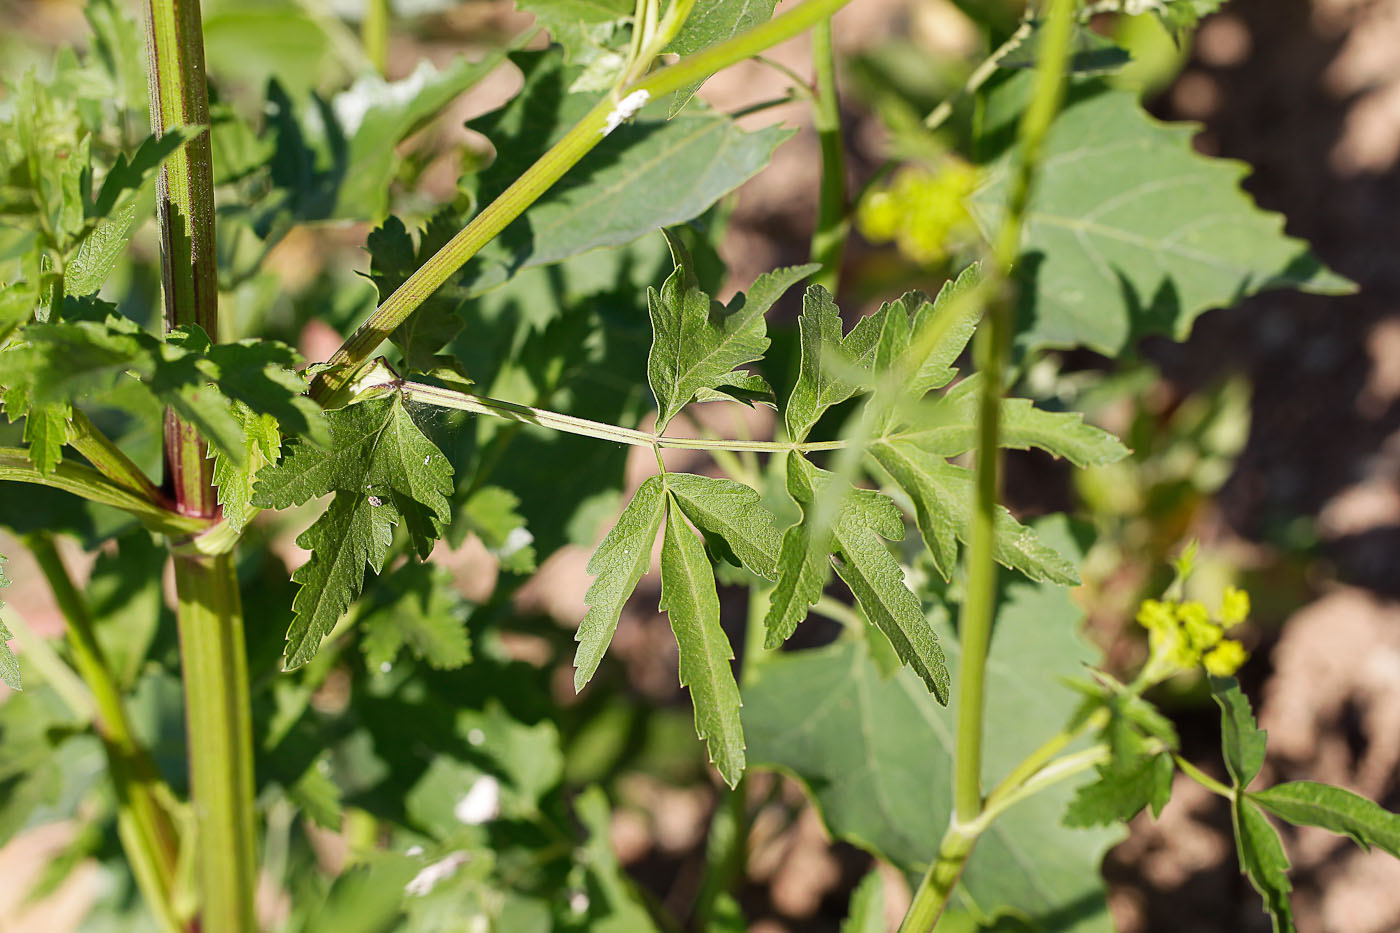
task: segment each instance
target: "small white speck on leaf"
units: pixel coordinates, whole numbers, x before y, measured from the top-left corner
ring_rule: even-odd
[[[479,746],[483,744],[485,740],[485,732],[479,728],[472,728],[468,733],[467,737],[470,744],[474,746]]]
[[[389,673],[392,669],[392,664],[387,661],[380,663],[379,669],[380,673]]]
[[[425,455],[423,462],[425,466],[429,465],[431,457],[431,455]]]
[[[455,874],[460,867],[470,861],[471,855],[464,851],[456,851],[442,859],[423,868],[405,885],[404,892],[412,896],[425,896],[439,883]]]
[[[424,850],[421,845],[414,845],[405,850],[405,855],[411,857],[415,857],[423,854]]]
[[[455,817],[462,823],[468,825],[479,825],[496,818],[500,812],[500,785],[498,780],[489,774],[477,779],[455,806],[453,812]]]
[[[590,900],[587,894],[582,891],[574,891],[569,898],[569,906],[572,912],[576,914],[581,914],[586,913],[590,905]]]
[[[381,498],[375,495],[370,495],[368,498],[369,503],[373,506],[376,507],[382,506],[383,503]]]
[[[650,93],[644,89],[639,89],[627,95],[620,100],[617,105],[607,116],[605,125],[600,131],[602,136],[607,137],[624,122],[636,114],[650,100]]]

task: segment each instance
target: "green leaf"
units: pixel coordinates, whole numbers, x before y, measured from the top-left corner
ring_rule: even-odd
[[[1084,75],[1101,74],[1116,71],[1133,60],[1129,52],[1110,39],[1101,36],[1086,24],[1075,24],[1071,37],[1067,70],[1072,73]],[[1045,24],[1043,16],[1030,20],[1033,30],[1029,37],[1010,53],[1001,59],[999,66],[1003,68],[1033,68],[1039,63]]]
[[[69,438],[69,423],[72,417],[72,409],[68,404],[60,403],[29,404],[26,411],[23,437],[28,446],[29,457],[42,474],[52,473],[62,460],[62,448]]]
[[[603,789],[590,785],[573,799],[573,808],[588,837],[579,854],[591,880],[587,929],[593,933],[654,933],[657,929],[635,886],[619,862],[611,844],[611,813]]]
[[[531,533],[527,530],[525,520],[517,511],[521,501],[515,494],[499,486],[484,486],[471,495],[459,513],[462,521],[478,536],[489,551],[497,557],[503,570],[518,574],[532,573],[536,567],[536,556]]]
[[[1295,288],[1327,294],[1350,292],[1352,284],[1323,267],[1303,242],[1284,236],[1281,216],[1259,210],[1238,185],[1248,170],[1239,163],[1203,157],[1192,149],[1193,126],[1160,124],[1141,111],[1135,91],[1107,90],[1073,96],[1045,139],[1040,175],[1026,215],[1020,274],[1024,283],[1018,344],[1022,349],[1085,346],[1112,357],[1143,335],[1158,333],[1184,340],[1197,316],[1210,308],[1233,305],[1243,296],[1272,288]],[[968,204],[983,231],[999,229],[1017,152],[1009,151],[991,169],[987,182]]]
[[[653,546],[665,511],[665,486],[661,477],[652,477],[643,483],[590,559],[587,571],[596,578],[585,595],[585,601],[589,608],[576,633],[578,646],[575,657],[575,689],[580,690],[592,677],[610,642],[624,604],[650,565]]]
[[[872,870],[864,877],[851,896],[848,914],[841,927],[840,933],[886,933],[884,888],[882,879],[878,871]]]
[[[682,473],[667,473],[665,482],[673,500],[689,521],[701,531],[714,552],[735,565],[740,565],[760,577],[774,580],[783,536],[774,526],[775,518],[762,504],[760,495],[753,489],[735,481]]]
[[[451,515],[447,497],[452,491],[452,468],[440,451],[421,431],[396,395],[370,400],[328,413],[329,442],[324,448],[302,441],[292,444],[283,460],[259,472],[252,502],[256,507],[282,509],[331,492],[344,493],[364,502],[363,509],[379,509],[373,502],[376,498],[402,516],[419,555],[425,558]]]
[[[974,495],[974,476],[968,469],[948,463],[943,457],[928,453],[906,439],[891,438],[874,441],[868,452],[914,502],[917,523],[934,564],[945,579],[950,579],[957,562],[957,541],[967,542],[971,526]],[[1002,565],[1020,571],[1033,580],[1075,585],[1080,582],[1076,566],[1039,538],[1032,529],[1022,525],[1002,506],[997,506],[995,525],[995,558]]]
[[[478,294],[506,280],[522,268],[556,262],[598,247],[623,245],[658,228],[671,227],[693,219],[766,166],[774,149],[792,134],[777,125],[746,133],[728,116],[703,107],[692,107],[669,121],[661,105],[653,104],[602,141],[570,171],[571,182],[548,190],[468,266],[463,280]],[[497,159],[477,180],[477,199],[484,204],[500,193],[597,102],[594,95],[565,93],[576,71],[564,68],[559,54],[530,52],[511,56],[525,74],[526,86],[505,107],[471,122],[468,127],[484,134],[496,147]]]
[[[702,390],[719,388],[733,377],[735,368],[762,358],[769,345],[764,314],[787,289],[820,267],[812,265],[780,269],[759,277],[747,295],[740,293],[726,307],[713,300],[700,287],[692,259],[682,241],[665,230],[675,263],[675,270],[659,290],[648,289],[648,302],[654,337],[648,360],[648,378],[658,405],[656,432],[662,432],[671,419]]]
[[[0,682],[13,690],[18,691],[22,690],[18,661],[8,643],[14,636],[0,619]],[[0,588],[10,586],[10,581],[4,571],[5,556],[0,555]],[[4,603],[0,603],[2,609]]]
[[[834,553],[836,573],[847,583],[868,620],[888,638],[902,662],[915,671],[942,704],[948,701],[949,675],[938,640],[923,613],[920,602],[905,583],[902,569],[882,539],[902,540],[905,527],[896,505],[881,493],[853,488],[792,452],[787,459],[788,490],[803,510],[803,521],[786,532],[779,560],[779,579],[766,621],[768,647],[775,647],[785,641],[810,606],[819,597],[827,577],[826,555]],[[821,527],[827,502],[839,503],[827,529]]]
[[[370,274],[382,304],[414,272],[427,261],[457,232],[458,224],[449,212],[438,212],[420,233],[416,247],[399,217],[390,216],[368,236],[366,246],[371,255]],[[390,334],[390,340],[398,347],[409,370],[425,371],[435,366],[435,354],[461,331],[466,322],[456,313],[462,298],[450,285],[435,291],[401,324]]]
[[[975,264],[967,267],[956,278],[945,283],[931,303],[922,293],[912,292],[899,299],[911,323],[910,346],[922,350],[922,359],[912,360],[916,367],[909,389],[912,395],[918,396],[951,383],[958,373],[954,365],[970,341],[981,318],[983,310],[982,304],[971,299],[981,280],[980,267]]]
[[[905,670],[887,678],[873,662],[864,639],[847,639],[825,648],[774,655],[761,666],[743,699],[750,760],[754,766],[777,766],[797,776],[806,785],[833,836],[863,846],[909,873],[921,872],[933,856],[950,814],[955,711],[939,706],[918,679]],[[1111,931],[1098,865],[1106,850],[1123,837],[1121,829],[1071,830],[1059,825],[1072,788],[1061,785],[1025,800],[999,818],[979,840],[962,879],[967,898],[986,915],[1006,906],[1024,911],[1048,931]],[[1096,654],[1076,632],[1084,616],[1062,588],[1010,578],[993,633],[988,669],[984,783],[991,786],[1066,722],[1075,710],[1079,699],[1060,682],[1094,661]],[[934,609],[935,627],[952,657],[958,650],[946,609]]]
[[[679,33],[665,50],[683,56],[692,54],[731,38],[771,19],[777,0],[710,0],[696,4]],[[671,100],[670,111],[672,116],[680,112],[694,95],[703,82],[699,82],[691,86],[677,91]]]
[[[270,415],[253,413],[245,404],[235,403],[230,410],[242,428],[244,456],[240,462],[218,451],[212,451],[215,460],[213,478],[223,517],[234,531],[241,532],[254,510],[252,500],[255,474],[266,465],[276,463],[280,456],[282,439],[277,420]]]
[[[862,318],[844,338],[839,311],[830,293],[820,286],[810,286],[804,295],[802,313],[799,319],[801,355],[799,376],[787,403],[785,422],[788,433],[794,441],[802,441],[827,409],[848,399],[865,387],[884,319],[883,313]]]
[[[1237,853],[1242,871],[1262,897],[1272,921],[1274,933],[1294,933],[1295,927],[1289,900],[1291,884],[1287,876],[1289,863],[1278,834],[1259,808],[1247,798],[1237,797],[1232,804],[1232,814],[1237,847]]]
[[[418,428],[397,395],[371,400],[328,413],[330,443],[324,449],[299,440],[281,461],[259,471],[252,501],[257,508],[285,508],[334,491],[335,497],[327,511],[298,538],[298,545],[312,552],[312,558],[292,575],[301,586],[293,603],[295,616],[288,632],[287,665],[291,669],[312,658],[319,643],[362,592],[365,565],[380,573],[392,539],[392,526],[402,520],[419,555],[426,558],[450,516],[448,497],[452,491],[452,468],[443,455]]]
[[[400,80],[387,81],[376,73],[361,74],[350,87],[332,98],[331,109],[339,125],[335,130],[349,142],[337,156],[346,164],[331,213],[331,219],[378,219],[388,211],[390,185],[400,160],[395,147],[445,109],[454,99],[481,80],[501,63],[503,56],[489,54],[476,63],[457,55],[441,70],[427,60],[421,60],[412,72]]]
[[[300,585],[292,606],[294,616],[286,634],[285,669],[291,670],[304,664],[314,656],[320,643],[362,592],[366,564],[377,573],[381,572],[392,541],[392,527],[399,518],[390,500],[380,500],[377,506],[366,493],[337,491],[331,504],[321,516],[295,540],[298,546],[312,552],[310,559],[292,574],[292,580]]]
[[[1140,755],[1127,763],[1110,762],[1097,768],[1098,780],[1079,788],[1065,815],[1064,824],[1071,827],[1107,826],[1129,820],[1145,807],[1151,806],[1154,817],[1159,815],[1170,797],[1175,767],[1169,754]]]
[[[1221,709],[1222,750],[1227,768],[1237,788],[1244,791],[1261,770],[1265,756],[1267,736],[1257,725],[1250,702],[1235,679],[1210,677],[1212,695]]]
[[[405,645],[415,656],[435,669],[450,670],[462,667],[471,660],[470,642],[465,624],[470,607],[454,588],[452,575],[448,571],[422,563],[406,563],[383,578],[375,588],[374,606],[358,621],[364,632],[361,642],[367,668],[373,671],[387,671]]]
[[[620,76],[627,63],[627,47],[631,32],[628,25],[634,10],[632,0],[517,0],[517,8],[535,14],[538,23],[547,29],[552,40],[562,47],[565,61],[584,70],[569,85],[570,91],[609,90]]]
[[[660,608],[667,613],[679,650],[679,674],[681,686],[689,688],[695,712],[697,736],[707,741],[711,761],[731,788],[736,786],[745,767],[744,740],[739,710],[742,702],[730,663],[734,653],[720,624],[718,595],[712,568],[700,542],[674,508],[669,511],[662,543]]]
[[[1082,414],[1075,412],[1051,412],[1037,407],[1028,399],[1003,398],[1000,407],[1001,447],[1024,450],[1037,448],[1081,467],[1095,466],[1117,462],[1129,454],[1127,448],[1113,435],[1095,426],[1084,423]],[[911,423],[888,436],[939,457],[952,459],[977,447],[977,422],[982,380],[979,374],[960,381],[940,398],[918,406]]]
[[[129,158],[123,153],[118,155],[113,165],[104,178],[100,192],[90,208],[89,217],[105,218],[133,201],[136,194],[152,181],[163,164],[179,149],[205,131],[203,126],[175,126],[169,128],[161,135],[152,135],[142,142]]]
[[[333,759],[325,754],[316,758],[297,781],[287,789],[288,798],[318,827],[336,833],[341,829],[343,812],[340,787],[329,777]]]
[[[1294,825],[1318,826],[1349,837],[1364,849],[1376,846],[1400,859],[1400,816],[1361,796],[1339,787],[1308,781],[1298,781],[1280,784],[1248,795],[1248,799]]]

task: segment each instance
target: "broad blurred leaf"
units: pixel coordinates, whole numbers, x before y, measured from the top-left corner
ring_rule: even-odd
[[[1047,135],[1040,174],[1027,212],[1019,275],[1024,285],[1018,343],[1023,349],[1086,346],[1111,357],[1143,335],[1158,333],[1184,340],[1197,316],[1211,308],[1231,305],[1247,295],[1271,288],[1295,288],[1327,294],[1350,292],[1352,284],[1323,267],[1303,242],[1283,235],[1281,216],[1260,210],[1238,185],[1248,169],[1238,163],[1201,156],[1191,148],[1194,126],[1160,124],[1144,114],[1131,91],[1102,90],[1089,96],[1074,95]],[[1010,151],[990,169],[989,179],[969,204],[980,225],[989,235],[1000,226],[1014,154]]]
[[[426,564],[409,562],[401,566],[380,580],[374,591],[375,602],[357,622],[362,630],[361,643],[366,665],[371,670],[388,670],[404,647],[409,648],[415,656],[434,668],[445,670],[460,668],[470,661],[471,651],[466,625],[469,606],[453,586],[453,580],[449,571]]]
[[[882,675],[863,639],[848,639],[826,648],[773,656],[760,667],[754,685],[745,691],[745,721],[751,764],[778,766],[795,774],[807,785],[833,835],[870,849],[911,874],[924,870],[949,820],[954,712],[941,706],[908,670]],[[1009,907],[1030,917],[1040,929],[1052,931],[1105,931],[1111,928],[1098,867],[1105,851],[1123,836],[1120,830],[1074,830],[1061,827],[1059,819],[1074,789],[1060,785],[1015,805],[979,840],[962,879],[966,899],[987,916]],[[1095,654],[1076,632],[1083,615],[1062,588],[1007,578],[993,636],[988,677],[984,784],[990,786],[1070,719],[1079,701],[1060,681],[1095,660]],[[931,618],[953,661],[959,651],[945,610],[935,606]],[[1039,530],[1064,550],[1074,550],[1061,520],[1042,524]]]

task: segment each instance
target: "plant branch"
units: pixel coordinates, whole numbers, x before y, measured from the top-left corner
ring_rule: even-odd
[[[833,294],[837,294],[849,225],[847,206],[845,152],[836,79],[836,66],[831,19],[814,26],[812,33],[812,57],[816,78],[814,104],[814,124],[819,140],[821,156],[821,177],[816,225],[812,240],[811,259],[823,267],[811,278],[811,283],[820,285]]]
[[[1019,126],[1020,150],[1004,221],[993,245],[995,273],[1001,281],[1000,291],[991,301],[984,327],[978,333],[977,364],[983,380],[979,404],[976,495],[967,562],[967,595],[962,608],[959,629],[961,644],[956,717],[957,721],[954,775],[954,826],[973,822],[980,813],[985,671],[995,607],[995,520],[1000,488],[1000,405],[1015,294],[1011,274],[1018,259],[1025,217],[1045,135],[1061,104],[1075,3],[1071,0],[1050,0],[1050,13],[1034,94]]]
[[[963,85],[938,104],[924,119],[924,127],[931,131],[940,127],[952,114],[957,103],[976,92],[994,75],[1004,59],[1019,48],[1032,33],[1032,21],[1027,17],[1008,39],[975,68]]]
[[[53,470],[46,473],[39,470],[22,449],[0,448],[0,481],[20,481],[62,490],[94,502],[123,510],[139,518],[151,531],[176,537],[197,533],[209,527],[210,523],[204,519],[183,515],[164,508],[111,481],[95,470],[80,464],[63,461]]]
[[[945,833],[934,861],[926,871],[899,929],[899,933],[926,933],[933,930],[944,910],[951,894],[965,867],[979,834],[954,822]]]
[[[104,745],[118,803],[118,833],[143,896],[164,931],[183,930],[174,905],[173,883],[176,876],[180,842],[175,825],[160,801],[173,799],[149,755],[135,736],[120,690],[98,642],[92,614],[68,572],[50,534],[42,533],[27,537],[26,543],[50,586],[66,624],[66,634],[74,665],[93,696],[96,715],[93,724]]]
[[[388,297],[328,361],[333,368],[316,376],[311,392],[313,398],[326,404],[349,382],[385,339],[472,257],[541,196],[608,134],[609,124],[625,114],[613,95],[607,95],[547,152]],[[851,0],[807,0],[801,5],[741,34],[681,60],[615,92],[634,101],[653,100],[706,79],[715,72],[749,58],[825,20]]]
[[[389,31],[391,16],[390,0],[369,0],[361,26],[361,40],[365,57],[377,73],[381,76],[386,75]]]
[[[1194,781],[1214,793],[1227,799],[1233,800],[1236,795],[1235,790],[1211,777],[1187,759],[1174,753],[1172,757],[1178,768]]]
[[[842,441],[794,443],[672,437],[589,420],[520,404],[404,380],[398,386],[405,399],[429,405],[496,417],[504,420],[538,425],[552,429],[632,446],[709,450],[772,452],[836,450],[847,445]]]
[[[244,933],[256,929],[253,910],[256,875],[254,788],[250,703],[242,612],[232,554],[212,556],[178,553],[174,554],[182,671],[186,702],[186,730],[198,834],[197,869],[201,892],[200,933]]]
[[[116,484],[157,505],[164,507],[168,502],[142,470],[138,467],[80,410],[74,407],[70,425],[70,433],[67,443],[85,457],[97,471]]]

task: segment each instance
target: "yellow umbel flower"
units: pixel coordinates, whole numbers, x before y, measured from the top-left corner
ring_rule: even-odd
[[[902,254],[913,262],[930,265],[948,258],[949,244],[970,238],[974,227],[963,201],[976,187],[979,178],[976,169],[956,158],[947,157],[935,171],[913,165],[902,168],[887,185],[873,188],[863,197],[856,211],[857,229],[871,243],[894,241]]]
[[[1223,637],[1225,629],[1244,620],[1249,610],[1248,594],[1233,587],[1226,591],[1219,620],[1213,620],[1204,604],[1198,601],[1144,600],[1135,618],[1149,633],[1150,656],[1142,677],[1151,684],[1203,666],[1210,673],[1219,677],[1233,674],[1249,656],[1240,642]]]

